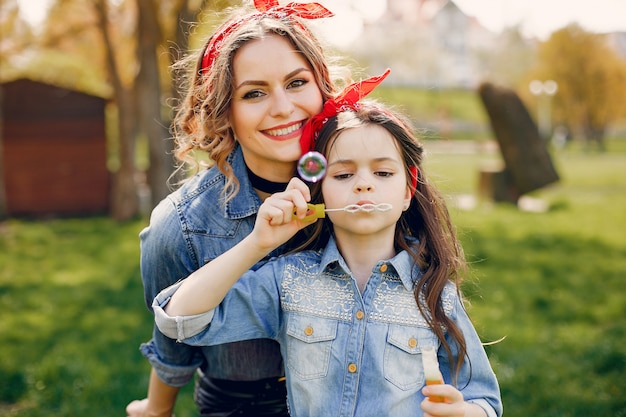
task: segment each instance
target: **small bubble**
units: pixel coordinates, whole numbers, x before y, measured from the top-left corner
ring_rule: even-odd
[[[316,182],[322,179],[326,172],[327,161],[325,157],[318,152],[312,151],[303,155],[299,160],[297,168],[299,174],[302,179],[309,182]]]

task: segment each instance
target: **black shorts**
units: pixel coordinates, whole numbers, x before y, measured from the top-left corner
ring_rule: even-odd
[[[227,417],[234,416],[257,417],[267,417],[271,416],[288,417],[286,385],[284,378],[271,378],[254,381],[234,381],[210,378],[204,375],[196,379],[195,401],[199,409],[199,417]]]

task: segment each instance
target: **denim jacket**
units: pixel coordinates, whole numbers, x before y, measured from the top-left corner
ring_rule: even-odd
[[[425,383],[421,354],[423,347],[436,347],[443,378],[449,384],[453,379],[447,354],[421,314],[414,299],[412,273],[415,278],[421,273],[407,253],[403,251],[390,260],[377,262],[362,294],[332,239],[324,250],[303,252],[278,258],[255,271],[249,271],[234,285],[218,308],[196,316],[170,317],[162,310],[180,284],[176,284],[160,293],[153,304],[157,325],[168,335],[191,345],[211,345],[252,338],[267,337],[278,340],[285,360],[289,409],[293,417],[344,416],[421,416],[420,402],[424,399],[421,390]],[[465,399],[482,407],[490,417],[503,414],[498,384],[480,340],[463,307],[454,285],[449,283],[441,296],[445,313],[456,322],[466,339],[471,370],[467,357],[458,376],[457,384]]]
[[[194,271],[241,241],[252,229],[261,201],[249,182],[241,150],[238,146],[228,159],[240,182],[240,191],[224,206],[221,194],[227,181],[217,168],[213,167],[198,174],[166,198],[153,210],[149,225],[140,233],[141,253],[141,272],[146,303],[150,309],[154,297],[163,289],[188,276]],[[142,353],[150,362],[162,381],[172,386],[182,386],[192,378],[196,369],[201,368],[208,377],[232,380],[256,380],[284,375],[279,345],[273,340],[250,340],[222,346],[194,347],[179,343],[163,335],[155,325],[152,340],[141,346]]]

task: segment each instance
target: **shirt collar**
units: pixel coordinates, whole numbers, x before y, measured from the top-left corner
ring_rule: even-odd
[[[237,142],[235,148],[227,158],[227,162],[231,165],[233,171],[238,179],[240,187],[238,192],[231,200],[227,202],[224,208],[224,216],[230,219],[241,219],[256,214],[261,204],[261,200],[253,189],[248,177],[242,150]],[[226,179],[224,176],[224,187],[226,183]]]
[[[414,281],[421,273],[417,265],[407,251],[403,250],[390,259],[378,262],[378,265],[386,264],[391,265],[407,290],[412,292],[414,288]],[[332,270],[339,266],[345,273],[349,273],[349,269],[344,259],[338,249],[333,235],[331,236],[326,246],[322,252],[320,267],[322,271],[328,269]],[[416,240],[412,239],[412,243]]]

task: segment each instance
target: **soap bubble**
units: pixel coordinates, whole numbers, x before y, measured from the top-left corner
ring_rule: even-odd
[[[303,180],[314,183],[321,180],[324,176],[326,172],[327,162],[325,157],[318,152],[310,151],[301,157],[298,163],[297,169],[300,176]]]

